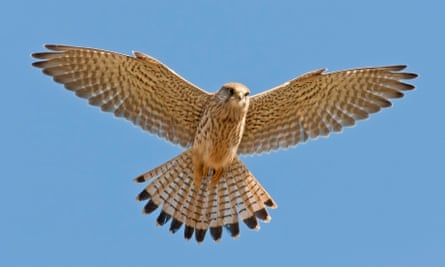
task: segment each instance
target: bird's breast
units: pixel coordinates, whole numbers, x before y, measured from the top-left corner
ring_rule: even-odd
[[[216,169],[228,166],[236,155],[239,144],[241,140],[244,129],[245,117],[238,120],[229,119],[222,117],[209,116],[212,114],[204,114],[203,118],[202,118],[197,130],[193,146],[193,151],[198,154],[201,159],[206,166]]]

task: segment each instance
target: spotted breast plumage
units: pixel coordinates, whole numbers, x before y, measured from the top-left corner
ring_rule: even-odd
[[[239,158],[239,154],[250,154],[266,152],[296,145],[309,139],[341,131],[343,127],[354,125],[357,120],[364,119],[383,108],[391,106],[390,99],[403,97],[403,91],[415,89],[413,85],[401,81],[418,77],[413,73],[403,72],[406,66],[401,65],[361,68],[328,73],[323,69],[310,72],[260,94],[250,96],[249,88],[239,83],[227,83],[216,93],[208,93],[189,82],[155,59],[135,51],[134,57],[97,49],[60,45],[46,45],[48,52],[33,53],[33,57],[41,60],[32,63],[80,97],[88,99],[90,104],[101,107],[103,111],[112,112],[119,117],[124,117],[140,127],[186,149],[183,153],[134,179],[138,183],[148,182],[147,186],[136,198],[141,201],[146,201],[143,212],[149,214],[161,207],[156,222],[161,226],[170,221],[170,231],[174,233],[184,225],[184,236],[187,240],[193,237],[199,242],[203,241],[207,232],[217,241],[222,238],[223,228],[233,237],[238,237],[240,219],[251,229],[259,229],[258,219],[267,223],[271,218],[267,209],[277,207],[276,203]]]

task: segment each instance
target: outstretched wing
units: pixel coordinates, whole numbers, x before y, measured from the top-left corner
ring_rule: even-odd
[[[43,60],[32,63],[34,67],[42,68],[44,73],[53,77],[56,82],[61,83],[68,89],[74,91],[77,96],[88,99],[90,104],[101,107],[103,111],[112,112],[119,117],[124,117],[146,130],[177,144],[187,147],[192,144],[202,111],[209,94],[184,79],[160,62],[148,56],[138,52],[134,52],[135,57],[128,56],[107,51],[88,48],[59,45],[45,45],[51,52],[32,53],[33,58]]]
[[[332,132],[341,131],[343,127],[354,125],[355,121],[367,118],[369,114],[377,112],[382,108],[391,106],[389,99],[403,97],[402,91],[415,89],[413,85],[401,82],[401,80],[416,78],[417,74],[401,72],[407,66],[394,66],[378,67],[355,69],[330,73],[324,73],[324,69],[314,71],[296,78],[282,85],[260,94],[256,95],[251,98],[247,116],[245,130],[238,150],[239,154],[259,153],[288,147],[318,136],[325,136]]]

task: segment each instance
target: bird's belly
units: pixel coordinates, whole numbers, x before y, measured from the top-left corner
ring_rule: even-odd
[[[197,154],[205,166],[215,169],[224,168],[230,164],[236,155],[239,144],[241,140],[242,132],[242,128],[237,124],[226,123],[221,127],[213,127],[215,124],[206,125],[203,130],[201,135],[197,135],[193,147],[193,149]]]
[[[236,154],[237,148],[239,146],[227,146],[220,144],[209,144],[204,150],[202,154],[202,159],[204,164],[209,167],[215,169],[223,168],[229,165],[232,161]]]

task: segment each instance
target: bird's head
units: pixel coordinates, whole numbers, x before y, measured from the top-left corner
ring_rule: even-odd
[[[228,83],[224,84],[217,94],[219,99],[223,101],[224,103],[229,105],[234,108],[239,108],[243,110],[248,111],[247,110],[249,103],[249,97],[250,91],[245,85],[238,83],[231,82],[233,83]]]

